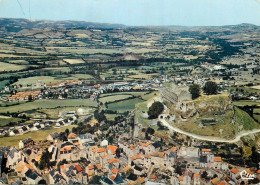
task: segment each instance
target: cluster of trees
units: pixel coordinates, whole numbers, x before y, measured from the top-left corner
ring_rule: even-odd
[[[146,140],[150,140],[152,138],[148,135],[152,135],[156,132],[155,131],[153,128],[149,127],[145,130],[144,129],[145,133],[145,138]]]
[[[164,105],[160,102],[156,101],[158,102],[155,102],[150,106],[148,111],[149,119],[154,119],[158,118],[158,116],[162,113],[164,109]]]
[[[189,92],[191,93],[192,97],[192,99],[195,99],[199,97],[201,92],[199,91],[201,91],[199,85],[195,84],[194,84],[189,87]]]
[[[207,81],[209,82],[206,82],[203,88],[203,92],[208,95],[210,95],[217,94],[218,92],[218,87],[216,83],[211,81]],[[191,93],[192,97],[192,99],[195,99],[199,97],[201,93],[201,90],[199,86],[200,85],[194,84],[189,87],[189,92]]]
[[[103,110],[99,112],[100,111],[96,110],[94,112],[94,117],[100,124],[102,121],[106,121],[107,119],[104,113],[105,113]]]
[[[51,153],[46,149],[42,154],[41,158],[39,162],[39,163],[36,161],[34,161],[36,167],[37,167],[41,170],[46,169],[44,168],[48,168],[48,170],[51,166],[55,166],[56,165],[56,161],[50,162],[51,156],[52,158],[52,153]]]
[[[204,93],[206,93],[208,95],[217,94],[218,92],[218,87],[216,83],[211,81],[207,81],[209,82],[206,82],[205,86],[203,88]]]

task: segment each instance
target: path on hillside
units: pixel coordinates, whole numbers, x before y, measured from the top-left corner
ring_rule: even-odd
[[[260,132],[260,129],[255,129],[248,131],[244,131],[240,133],[233,139],[227,139],[216,137],[207,136],[203,136],[199,135],[184,131],[178,128],[171,125],[164,119],[157,119],[162,122],[163,125],[169,128],[169,129],[182,134],[192,137],[196,139],[208,141],[215,142],[233,143],[234,143],[238,142],[241,138],[242,137],[246,136],[250,134],[254,134]]]

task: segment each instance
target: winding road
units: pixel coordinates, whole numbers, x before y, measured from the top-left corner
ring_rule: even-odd
[[[246,135],[258,133],[260,132],[260,129],[252,129],[254,130],[240,132],[234,139],[226,139],[218,137],[206,136],[199,135],[184,131],[178,128],[171,125],[163,118],[164,119],[157,119],[162,122],[163,125],[167,127],[171,130],[179,133],[182,134],[192,137],[196,139],[207,141],[215,142],[230,143],[235,143],[239,141],[240,141],[241,137],[248,136]],[[148,109],[152,104],[155,101],[162,101],[160,97],[161,96],[158,96],[148,101],[147,105]],[[167,108],[165,105],[166,109],[166,110],[163,111],[166,112]]]
[[[216,142],[230,143],[234,143],[238,142],[241,138],[242,137],[246,136],[250,134],[254,134],[260,132],[260,129],[254,129],[249,131],[245,131],[240,133],[233,139],[227,139],[216,137],[207,136],[203,136],[199,135],[184,131],[178,128],[171,125],[164,119],[157,119],[162,122],[163,125],[169,128],[169,129],[182,134],[192,137],[196,139],[207,141]]]

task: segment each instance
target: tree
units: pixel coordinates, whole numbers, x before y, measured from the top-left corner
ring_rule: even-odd
[[[189,88],[189,92],[191,93],[192,97],[192,99],[195,99],[199,97],[200,95],[200,89],[199,85],[195,84],[191,85]]]
[[[158,102],[155,102],[151,105],[153,106],[150,106],[148,111],[149,119],[153,119],[158,118],[159,115],[163,112],[164,108],[163,104],[162,103],[157,101]]]
[[[40,161],[39,168],[42,170],[47,167],[48,169],[50,166],[50,159],[52,155],[51,154],[47,149],[44,153],[43,151]]]
[[[202,178],[206,179],[208,174],[206,173],[208,172],[204,171],[203,172],[201,176]]]
[[[182,175],[182,173],[181,166],[177,165],[175,169],[175,173],[180,174],[178,175]]]
[[[32,101],[33,99],[32,100],[32,95],[30,95],[32,94],[28,95],[28,101]]]
[[[89,184],[96,184],[94,185],[98,184],[102,184],[100,182],[101,177],[97,175],[94,176],[90,179]]]
[[[206,93],[208,95],[217,94],[218,90],[218,87],[216,83],[211,81],[207,81],[209,82],[206,82],[205,86],[203,88],[204,93]]]
[[[66,129],[65,132],[67,135],[68,137],[69,133],[69,129]],[[74,128],[74,127],[73,126],[73,128]]]
[[[121,155],[121,148],[117,148],[116,151],[116,155],[119,159]]]
[[[148,134],[152,135],[156,132],[155,131],[153,128],[149,127],[148,127],[146,131]]]

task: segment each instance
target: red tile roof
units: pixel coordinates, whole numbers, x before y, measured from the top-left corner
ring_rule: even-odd
[[[211,181],[213,185],[218,185],[220,183],[218,178],[215,178]]]
[[[221,157],[214,157],[214,161],[217,162],[221,162],[222,161]]]
[[[119,170],[118,169],[114,169],[113,168],[112,173],[114,173],[114,174],[119,172]]]
[[[118,163],[120,160],[116,158],[112,158],[108,160],[108,163]]]
[[[238,169],[234,168],[233,167],[230,171],[235,174],[236,174],[240,171]]]
[[[94,169],[94,165],[89,165],[87,168],[90,170]]]
[[[109,145],[108,144],[107,149],[111,151],[112,154],[115,154],[117,149],[117,146]]]
[[[131,167],[127,166],[122,169],[122,170],[126,172],[131,169]]]
[[[82,170],[82,169],[79,165],[75,165],[76,170],[79,172],[83,171]]]

